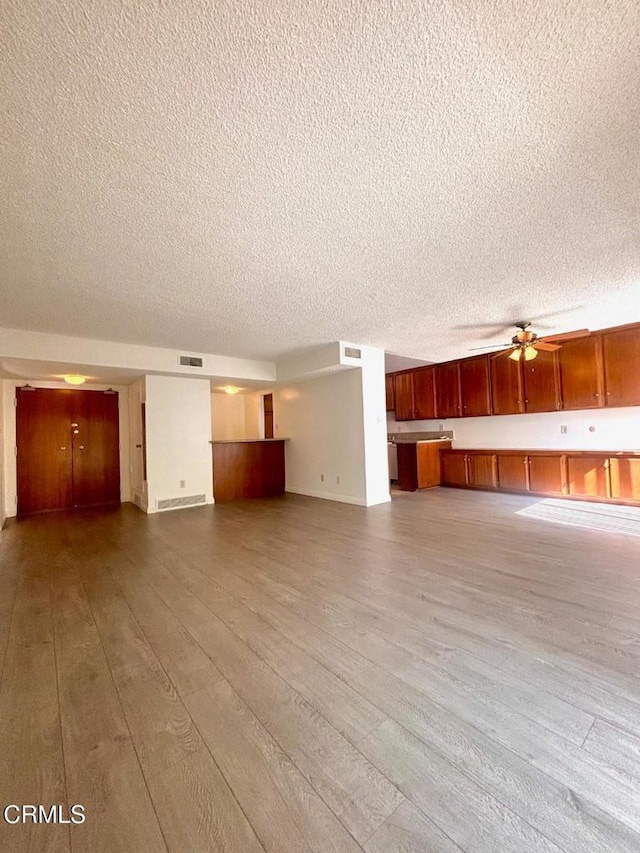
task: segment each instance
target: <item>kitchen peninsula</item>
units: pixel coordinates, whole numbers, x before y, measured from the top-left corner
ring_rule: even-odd
[[[451,433],[399,433],[389,437],[396,446],[397,454],[397,485],[400,490],[410,491],[434,487],[441,484],[441,474],[440,451],[451,449]]]
[[[269,439],[212,440],[214,500],[217,504],[241,499],[271,497],[283,494],[285,489],[285,438]]]

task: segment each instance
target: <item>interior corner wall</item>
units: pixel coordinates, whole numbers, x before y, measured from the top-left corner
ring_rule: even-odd
[[[4,396],[3,389],[0,389],[0,537],[2,534],[2,529],[6,519],[4,482],[5,480],[4,472],[5,466],[4,462],[5,456],[4,451],[5,439],[4,416]]]
[[[270,392],[254,392],[243,395],[245,416],[245,438],[250,439],[255,439],[264,438],[263,398],[264,393],[271,393]]]
[[[326,374],[316,378],[278,388],[274,393],[274,419],[277,424],[274,437],[289,437],[286,446],[286,491],[360,505],[366,505],[366,482],[363,432],[362,371],[358,369],[347,369]]]
[[[207,503],[213,503],[211,435],[211,397],[209,380],[153,375],[146,375],[145,380],[145,395],[148,513],[158,512],[158,501],[204,494]]]
[[[371,506],[390,501],[390,487],[387,442],[386,401],[385,380],[385,355],[382,349],[367,347],[359,347],[361,351],[362,367],[362,394],[365,464],[366,506]]]
[[[2,426],[3,440],[2,471],[4,502],[4,511],[7,517],[14,517],[17,512],[17,473],[15,452],[16,440],[16,410],[15,405],[16,387],[29,383],[32,387],[69,389],[68,385],[62,381],[20,380],[4,379],[2,383]],[[129,409],[129,400],[128,387],[114,385],[112,389],[118,392],[119,410],[120,499],[125,503],[131,500],[130,472]],[[103,384],[88,383],[78,390],[106,390],[111,387]]]
[[[637,450],[640,433],[640,407],[568,411],[436,420],[396,422],[392,413],[388,413],[387,429],[389,433],[415,431],[453,430],[454,436],[452,444],[453,448],[474,449],[489,449],[618,450]],[[561,434],[561,426],[566,426],[567,432]]]

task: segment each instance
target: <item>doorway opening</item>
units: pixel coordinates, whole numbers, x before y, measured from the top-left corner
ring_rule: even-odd
[[[273,399],[273,393],[263,395],[264,428],[264,435],[265,439],[270,439],[274,438],[274,422]]]
[[[16,388],[17,507],[18,516],[67,509],[116,504],[120,502],[119,416],[118,393],[113,391],[76,390],[31,388]]]

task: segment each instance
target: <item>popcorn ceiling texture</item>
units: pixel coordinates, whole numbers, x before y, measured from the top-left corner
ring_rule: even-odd
[[[3,0],[3,197],[0,201],[0,325],[262,359],[341,338],[433,361],[464,355],[470,346],[509,339],[497,327],[523,317],[554,314],[540,326],[554,331],[640,320],[640,258],[639,241],[640,15],[636,0],[587,0],[427,2],[404,0],[209,2],[196,0]],[[494,329],[457,329],[476,322],[497,324]]]

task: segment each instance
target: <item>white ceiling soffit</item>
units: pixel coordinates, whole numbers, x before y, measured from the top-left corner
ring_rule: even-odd
[[[544,314],[543,332],[640,320],[639,200],[640,196],[640,18],[636,0],[554,0],[544,3],[467,3],[441,2],[262,4],[252,7],[236,2],[145,3],[7,0],[2,4],[3,190],[0,206],[0,275],[4,326],[267,360],[333,340],[348,339],[431,361],[454,357],[487,340],[509,340],[499,326]]]

